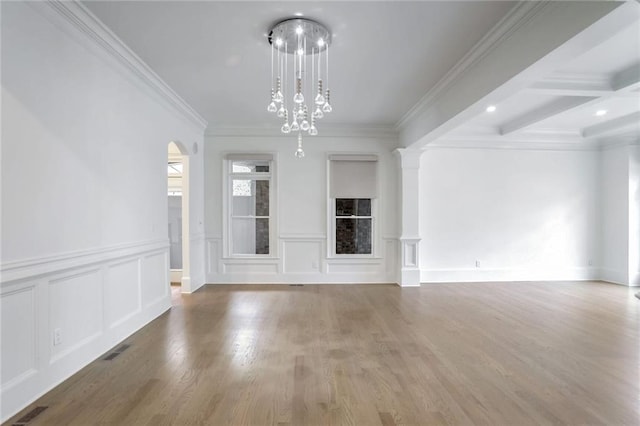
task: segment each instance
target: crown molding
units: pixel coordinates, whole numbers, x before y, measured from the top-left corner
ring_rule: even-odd
[[[501,135],[496,127],[484,126],[472,126],[464,133],[459,132],[450,134],[427,145],[423,149],[498,149],[521,150],[569,151],[598,150],[602,146],[601,141],[594,139],[589,140],[583,137],[578,130],[569,129],[542,128],[513,134]]]
[[[579,143],[573,142],[529,141],[515,141],[509,140],[505,141],[495,140],[477,140],[473,141],[469,140],[449,139],[448,140],[430,144],[422,149],[426,151],[433,150],[460,149],[481,150],[511,150],[534,151],[597,151],[601,149],[600,144],[595,141],[586,141]]]
[[[640,136],[635,135],[635,136],[620,137],[616,138],[604,139],[599,140],[600,148],[601,151],[615,149],[630,146],[640,146]]]
[[[345,124],[337,124],[329,125],[323,124],[317,136],[305,136],[305,140],[315,139],[343,137],[375,139],[386,139],[396,143],[400,134],[393,126],[353,126]],[[272,126],[209,126],[205,132],[205,137],[266,137],[289,138],[294,136],[283,134],[278,127]]]
[[[204,131],[207,126],[207,121],[183,99],[165,82],[136,54],[86,7],[76,0],[70,1],[51,0],[44,2],[32,2],[31,5],[37,8],[47,4],[50,10],[54,11],[87,39],[93,42],[95,46],[122,65],[133,75],[143,82],[172,107],[177,112],[198,128],[199,131]]]
[[[396,124],[395,128],[400,130],[423,111],[436,102],[439,96],[447,91],[461,76],[467,72],[484,57],[499,46],[521,27],[547,8],[551,2],[547,1],[527,1],[519,3],[515,6],[458,61],[415,105],[406,112]]]

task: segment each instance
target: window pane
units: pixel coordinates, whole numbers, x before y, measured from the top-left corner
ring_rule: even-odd
[[[248,160],[246,161],[232,161],[232,173],[269,173],[269,161],[265,160]]]
[[[265,218],[259,218],[255,219],[256,223],[256,230],[255,239],[256,249],[255,254],[269,254],[269,219]]]
[[[241,196],[252,196],[252,191],[251,180],[242,180],[234,179],[232,187],[233,187],[232,191],[234,197]]]
[[[239,180],[233,179],[232,214],[235,216],[251,216],[255,215],[255,187],[254,189],[255,182],[251,180]]]
[[[269,187],[270,181],[266,180],[259,180],[255,182],[255,216],[269,216]]]
[[[232,214],[235,216],[269,216],[269,187],[270,181],[266,180],[241,180],[233,179]]]
[[[371,216],[371,199],[336,199],[336,216]]]
[[[368,219],[336,218],[336,254],[372,254],[372,219]]]
[[[233,218],[232,221],[233,254],[269,254],[269,219],[265,218]]]
[[[174,163],[170,162],[169,164],[168,162],[168,175],[171,176],[181,176],[183,172],[183,167],[182,163]]]

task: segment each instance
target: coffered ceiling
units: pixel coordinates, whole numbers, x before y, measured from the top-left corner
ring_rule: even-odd
[[[484,110],[457,128],[440,138],[437,144],[465,144],[469,146],[496,145],[502,144],[511,146],[526,143],[546,144],[550,147],[559,146],[591,147],[623,141],[637,141],[640,137],[640,6],[631,2],[626,5],[627,13],[636,14],[636,20],[621,22],[615,31],[604,34],[583,53],[559,65],[550,73],[536,76],[525,88],[494,104],[496,111],[490,112]]]

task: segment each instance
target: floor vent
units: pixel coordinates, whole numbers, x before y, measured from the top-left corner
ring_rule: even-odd
[[[289,284],[289,286],[294,286],[296,287],[303,286],[303,284]]]
[[[105,357],[104,356],[103,360],[108,361],[110,361],[114,359],[121,354],[119,353],[121,352],[114,352],[112,353],[111,353]]]
[[[103,360],[108,361],[112,360],[122,353],[123,352],[127,350],[131,345],[127,344],[122,344],[110,354],[103,358]]]
[[[14,422],[13,426],[19,426],[24,425],[30,422],[43,412],[49,407],[45,406],[37,406],[32,410],[21,418],[15,423]]]
[[[128,344],[124,344],[115,350],[115,352],[119,352],[119,353],[123,352],[129,348],[131,346]]]

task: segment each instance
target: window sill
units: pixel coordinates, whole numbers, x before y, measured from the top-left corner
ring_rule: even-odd
[[[364,262],[369,261],[374,262],[378,262],[385,259],[383,257],[375,256],[372,257],[370,256],[346,255],[341,255],[337,256],[326,257],[326,261],[329,263],[339,263],[343,261],[345,262],[362,261]]]
[[[226,261],[264,261],[262,262],[276,261],[280,260],[280,257],[274,256],[253,256],[247,255],[249,256],[232,256],[222,257],[221,260]]]

